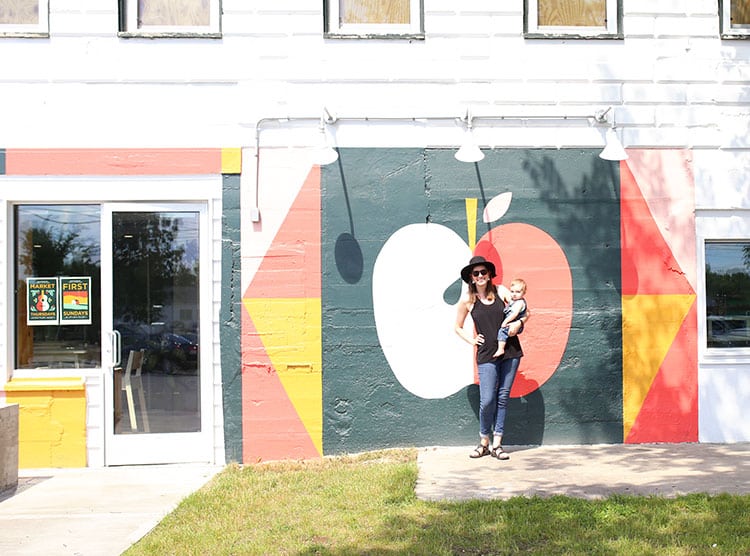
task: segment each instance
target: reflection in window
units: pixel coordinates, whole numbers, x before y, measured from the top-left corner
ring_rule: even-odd
[[[737,347],[750,347],[750,241],[707,241],[705,245],[706,283],[707,346],[716,348]]]
[[[100,285],[100,209],[98,205],[24,205],[15,207],[15,253],[16,345],[15,368],[91,368],[101,366],[101,322],[98,304]],[[89,277],[91,281],[90,301],[91,324],[61,324],[54,322],[31,326],[28,322],[29,300],[26,286],[28,278],[51,278],[60,277]]]

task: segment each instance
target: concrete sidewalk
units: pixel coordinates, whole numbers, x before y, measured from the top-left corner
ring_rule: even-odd
[[[691,493],[717,493],[750,494],[750,444],[709,444],[688,443],[676,444],[504,447],[512,458],[506,462],[487,456],[477,460],[467,457],[474,446],[420,449],[418,456],[419,472],[416,491],[419,498],[429,500],[505,499],[517,496],[542,496],[563,495],[591,499],[606,497],[614,493],[671,497]]]
[[[185,497],[207,483],[222,468],[214,466],[185,464],[96,468],[33,470],[19,470],[19,484],[17,490],[3,493],[0,500],[0,555],[5,556],[68,556],[117,556],[147,533]]]

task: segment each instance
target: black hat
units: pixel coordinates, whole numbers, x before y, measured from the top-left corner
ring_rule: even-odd
[[[487,261],[483,256],[475,256],[470,259],[470,263],[461,270],[461,278],[467,283],[471,283],[471,274],[474,267],[481,265],[485,266],[489,271],[490,279],[495,278],[496,274],[495,265],[491,262]]]

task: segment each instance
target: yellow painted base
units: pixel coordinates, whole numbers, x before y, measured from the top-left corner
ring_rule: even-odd
[[[85,385],[82,378],[25,378],[12,380],[4,385],[7,403],[16,403],[19,407],[19,468],[44,468],[87,467],[86,446],[86,400]]]

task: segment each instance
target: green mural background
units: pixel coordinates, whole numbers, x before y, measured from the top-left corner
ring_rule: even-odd
[[[478,388],[472,385],[445,399],[422,399],[405,390],[394,376],[380,348],[372,308],[372,269],[381,247],[395,231],[408,224],[432,222],[449,227],[468,242],[465,198],[477,198],[480,216],[485,204],[498,194],[512,191],[512,204],[500,223],[524,222],[542,229],[560,244],[570,264],[573,283],[573,317],[567,348],[556,373],[536,392],[511,401],[506,426],[506,444],[622,442],[622,346],[621,329],[619,164],[599,159],[597,150],[487,150],[485,159],[475,165],[456,162],[451,149],[341,149],[338,162],[322,169],[323,451],[329,454],[400,445],[453,445],[473,443],[477,435]],[[455,304],[461,291],[456,268],[457,282],[445,292],[445,301]],[[477,239],[490,228],[478,218]]]

